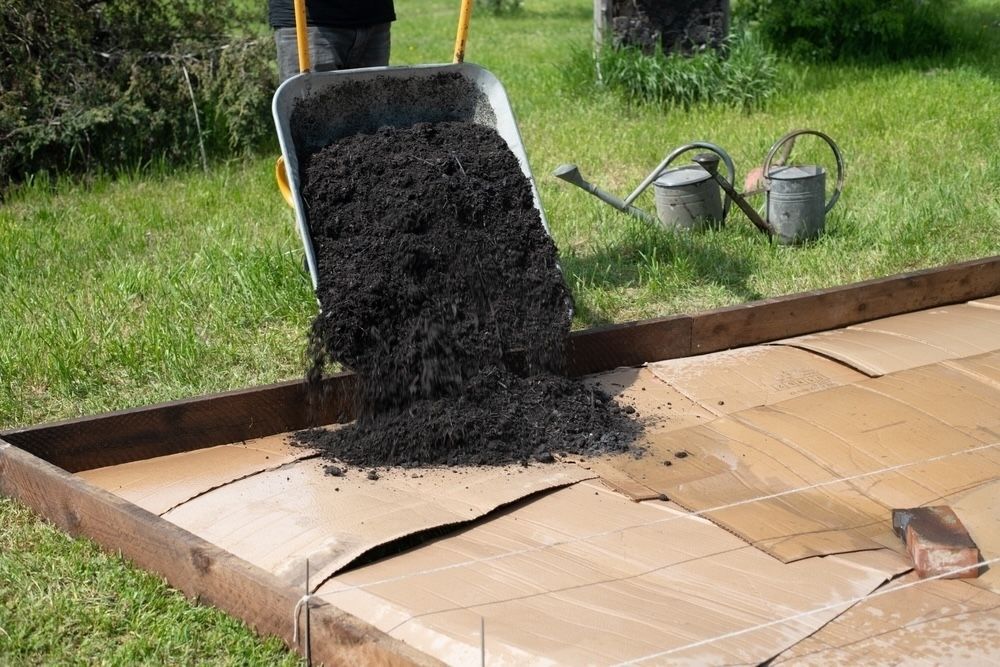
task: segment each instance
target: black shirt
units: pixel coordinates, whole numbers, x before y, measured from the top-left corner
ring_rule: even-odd
[[[393,0],[306,0],[307,25],[340,28],[359,28],[394,21],[395,17]],[[269,0],[269,22],[272,28],[286,28],[295,27],[293,0]]]

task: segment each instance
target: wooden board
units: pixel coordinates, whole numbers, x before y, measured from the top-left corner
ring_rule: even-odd
[[[755,302],[693,315],[683,315],[573,332],[567,344],[568,370],[575,376],[777,340],[931,307],[1000,295],[1000,256],[844,286]],[[325,379],[327,395],[320,409],[310,402],[302,381],[292,381],[98,415],[0,432],[1,439],[71,472],[124,463],[151,457],[245,440],[353,419],[354,377],[348,372]]]
[[[301,590],[200,538],[69,473],[246,440],[353,418],[354,376],[346,372],[325,379],[327,395],[320,409],[310,402],[303,382],[293,381],[0,432],[0,494],[16,498],[73,535],[85,535],[111,551],[119,551],[138,566],[158,573],[187,595],[239,616],[260,633],[276,635],[290,643],[293,611]],[[913,273],[692,315],[683,315],[572,333],[567,350],[570,373],[580,375],[781,339],[910,311],[1000,295],[1000,256]],[[327,663],[434,664],[433,660],[348,614],[324,604],[311,612],[315,660]]]
[[[837,328],[894,315],[1000,294],[1000,256],[868,281],[850,285],[761,301],[712,311],[693,317],[692,347],[688,354],[699,354],[776,340],[781,338]]]
[[[259,634],[280,636],[290,647],[301,649],[292,644],[293,611],[304,590],[282,582],[272,575],[167,521],[15,447],[0,440],[0,494],[15,498],[72,535],[88,537],[112,552],[119,552],[139,567],[163,575],[171,585],[190,597],[219,608],[243,619]],[[329,664],[439,664],[435,660],[410,648],[360,620],[329,605],[322,605],[309,611],[314,661]]]

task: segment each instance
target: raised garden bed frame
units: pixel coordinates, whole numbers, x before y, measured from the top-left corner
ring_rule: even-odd
[[[311,408],[302,381],[291,381],[0,432],[0,494],[19,500],[70,534],[87,537],[165,579],[188,596],[240,617],[261,634],[278,636],[301,652],[292,642],[292,611],[303,594],[269,573],[135,505],[81,480],[74,472],[246,440],[350,419],[354,376],[344,372],[325,379],[330,397],[322,406]],[[656,361],[698,355],[832,329],[876,319],[1000,294],[1000,256],[987,258],[848,285],[759,301],[690,315],[679,315],[573,332],[567,345],[570,374],[583,375]],[[436,660],[383,633],[367,623],[326,603],[311,608],[312,659],[323,663],[438,664]]]

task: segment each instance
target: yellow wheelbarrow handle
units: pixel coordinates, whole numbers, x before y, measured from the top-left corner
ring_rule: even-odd
[[[465,52],[472,9],[472,0],[461,0],[458,25],[453,57],[453,63],[459,64],[464,62]]]
[[[276,161],[275,166],[275,176],[278,188],[284,200],[290,207],[294,208],[294,203],[283,156],[279,156]]]
[[[307,72],[311,68],[305,7],[305,0],[294,0],[293,6],[296,28],[296,38],[300,73]],[[279,191],[287,204],[294,209],[294,204],[283,156],[278,156],[275,166],[275,175]]]

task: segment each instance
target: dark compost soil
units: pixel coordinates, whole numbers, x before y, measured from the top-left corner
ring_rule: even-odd
[[[639,429],[607,396],[562,375],[563,352],[570,325],[571,298],[558,267],[556,248],[543,227],[528,181],[505,141],[491,128],[455,120],[348,136],[304,159],[302,185],[318,265],[320,313],[313,325],[311,348],[313,379],[327,362],[336,361],[353,370],[359,378],[358,422],[336,431],[314,430],[296,434],[298,443],[320,449],[328,458],[355,465],[501,464],[532,459],[547,461],[556,453],[589,453],[627,449]]]

